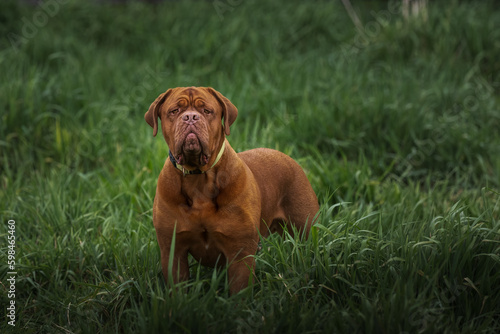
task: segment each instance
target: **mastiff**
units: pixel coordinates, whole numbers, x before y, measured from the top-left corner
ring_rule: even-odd
[[[227,265],[230,294],[234,294],[247,286],[252,281],[255,263],[254,259],[259,243],[259,234],[265,237],[274,232],[283,235],[285,229],[292,234],[291,224],[306,238],[319,210],[318,200],[302,168],[290,157],[276,150],[259,148],[237,153],[230,145],[226,138],[230,133],[230,127],[237,117],[237,108],[225,97],[213,88],[203,87],[180,87],[167,90],[152,103],[145,115],[145,120],[153,129],[153,137],[157,134],[160,123],[162,133],[170,151],[158,179],[153,208],[153,221],[161,254],[162,271],[167,283],[171,274],[174,283],[189,279],[188,253],[205,266]]]

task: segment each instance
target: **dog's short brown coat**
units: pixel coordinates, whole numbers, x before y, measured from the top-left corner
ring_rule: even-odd
[[[208,266],[228,264],[228,276],[231,293],[236,293],[248,285],[254,269],[254,260],[252,256],[256,253],[260,234],[266,236],[273,232],[283,233],[283,227],[292,224],[307,237],[319,208],[316,196],[304,172],[294,160],[279,151],[263,148],[254,149],[237,154],[227,142],[226,135],[230,135],[230,127],[237,116],[237,108],[224,96],[212,88],[200,87],[182,87],[167,90],[152,103],[144,117],[156,136],[158,129],[158,119],[161,119],[161,130],[171,152],[171,158],[167,158],[158,180],[153,209],[153,221],[161,253],[161,263],[165,280],[171,273],[175,283],[189,278],[188,253],[202,264]],[[175,250],[171,255],[171,248],[175,232]],[[169,260],[172,255],[173,259],[170,273]]]

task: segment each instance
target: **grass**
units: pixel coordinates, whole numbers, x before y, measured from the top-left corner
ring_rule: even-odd
[[[500,329],[500,157],[499,69],[500,10],[494,1],[431,3],[426,18],[416,16],[407,20],[385,2],[355,3],[363,30],[356,30],[341,2],[283,2],[247,1],[218,12],[213,2],[167,2],[160,4],[95,5],[76,2],[61,4],[45,22],[40,19],[45,7],[22,5],[16,1],[3,1],[0,7],[0,68],[4,79],[0,83],[0,215],[6,227],[0,230],[0,289],[7,291],[7,220],[16,221],[16,328],[9,326],[5,317],[0,324],[1,332],[46,333],[226,332],[247,333],[351,332],[422,333],[497,333]],[[186,85],[214,86],[239,107],[239,116],[231,130],[230,143],[238,151],[261,146],[279,149],[295,158],[305,169],[321,203],[321,217],[308,240],[270,236],[256,256],[256,277],[254,285],[236,296],[229,296],[225,273],[191,263],[191,279],[178,290],[169,290],[163,282],[155,233],[152,224],[152,205],[157,177],[168,153],[162,138],[152,138],[152,131],[142,118],[150,103],[167,88]],[[0,293],[1,305],[9,304],[7,293]],[[34,26],[29,39],[24,36],[31,22]]]

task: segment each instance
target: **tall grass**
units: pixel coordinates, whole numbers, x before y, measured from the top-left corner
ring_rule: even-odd
[[[17,321],[14,329],[2,317],[1,332],[72,333],[200,332],[323,332],[494,333],[500,330],[500,144],[499,125],[500,13],[495,1],[428,3],[427,19],[406,19],[398,12],[389,12],[387,2],[364,3],[354,6],[364,31],[356,30],[341,2],[283,2],[245,1],[219,15],[212,2],[166,2],[154,5],[131,2],[125,5],[95,4],[69,1],[25,42],[12,45],[7,38],[0,40],[0,67],[4,79],[0,83],[0,212],[2,221],[16,220],[16,291]],[[236,296],[229,296],[226,274],[191,263],[191,279],[172,291],[164,285],[152,219],[152,205],[157,177],[169,152],[161,136],[154,139],[142,116],[153,99],[167,88],[188,85],[212,86],[231,99],[240,110],[228,140],[237,151],[262,146],[276,148],[294,157],[304,167],[321,203],[321,217],[308,240],[274,236],[262,241],[262,250],[255,256],[257,265],[254,285]],[[22,34],[23,28],[43,8],[6,0],[0,6],[0,35]],[[0,275],[3,289],[7,292],[7,229],[1,230]],[[4,292],[0,296],[2,307],[10,301]]]

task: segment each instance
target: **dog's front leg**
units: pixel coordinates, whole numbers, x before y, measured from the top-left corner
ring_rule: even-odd
[[[162,271],[167,285],[171,283],[175,284],[182,281],[188,280],[189,278],[188,253],[186,249],[180,247],[171,236],[166,236],[161,229],[156,229],[158,242],[160,247]]]

